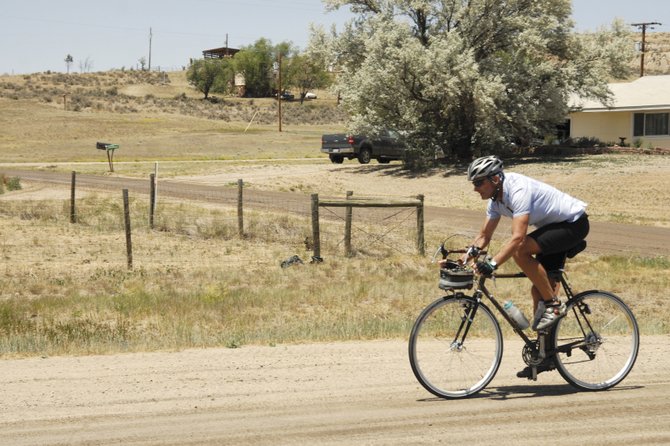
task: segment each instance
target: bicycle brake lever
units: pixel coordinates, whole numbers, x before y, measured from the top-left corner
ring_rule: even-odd
[[[441,254],[443,259],[447,259],[446,258],[449,253],[449,251],[445,249],[444,244],[445,243],[441,243],[439,247],[437,249],[432,258],[431,263],[435,263],[436,257],[437,259],[438,254]]]

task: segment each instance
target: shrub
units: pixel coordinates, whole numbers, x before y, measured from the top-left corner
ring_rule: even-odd
[[[22,188],[19,177],[11,177],[7,182],[7,189],[10,191],[21,190]]]

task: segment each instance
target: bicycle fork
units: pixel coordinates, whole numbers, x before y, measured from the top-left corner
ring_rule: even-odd
[[[463,304],[463,314],[461,317],[461,322],[452,342],[450,347],[453,349],[461,350],[464,344],[465,340],[473,321],[479,305],[479,299],[476,302]]]

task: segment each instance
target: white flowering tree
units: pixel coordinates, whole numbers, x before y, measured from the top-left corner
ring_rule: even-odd
[[[515,141],[523,143],[534,136],[550,133],[566,119],[568,98],[572,93],[608,101],[607,83],[614,77],[625,76],[628,62],[633,58],[628,34],[621,23],[614,23],[610,29],[587,35],[575,34],[571,17],[571,0],[323,0],[329,9],[348,7],[356,16],[340,33],[330,32],[327,44],[331,57],[331,64],[339,70],[336,87],[351,118],[350,131],[372,132],[391,126],[406,133],[415,153],[415,160],[433,159],[438,148],[451,157],[468,160],[474,154],[495,152]],[[313,40],[324,46],[326,34],[323,30],[312,30]]]

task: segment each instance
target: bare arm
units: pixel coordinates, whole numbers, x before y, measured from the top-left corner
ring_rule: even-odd
[[[487,217],[482,226],[479,233],[473,242],[473,246],[474,246],[480,249],[485,249],[489,244],[500,220],[499,218],[493,219]],[[466,263],[469,259],[466,253],[461,259],[462,263]]]
[[[478,235],[473,242],[474,246],[484,250],[489,244],[500,220],[501,219],[492,219],[487,217],[482,226]]]

